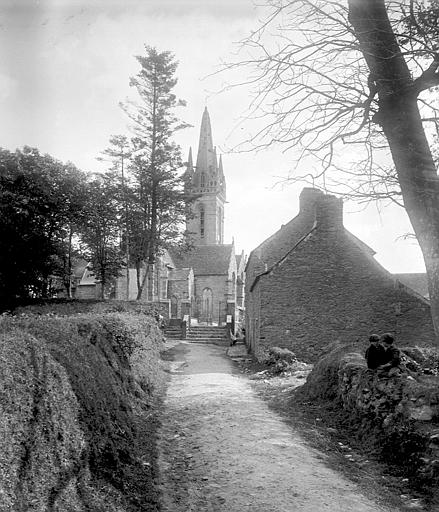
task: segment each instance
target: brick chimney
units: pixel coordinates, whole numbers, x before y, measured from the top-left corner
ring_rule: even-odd
[[[313,220],[315,216],[316,202],[325,196],[321,190],[309,187],[305,187],[302,191],[300,195],[300,214],[312,217]]]
[[[341,230],[343,227],[343,203],[342,199],[331,195],[323,195],[317,202],[315,211],[316,225],[318,229],[333,231]]]

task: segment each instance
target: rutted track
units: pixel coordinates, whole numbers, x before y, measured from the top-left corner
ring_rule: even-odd
[[[159,446],[162,484],[162,507],[165,512],[214,511],[240,512],[247,510],[254,512],[318,512],[323,511],[352,512],[391,512],[388,508],[365,497],[356,485],[325,465],[325,455],[312,449],[254,394],[246,377],[240,374],[224,354],[224,348],[208,345],[181,343],[173,348],[172,377],[165,402]]]

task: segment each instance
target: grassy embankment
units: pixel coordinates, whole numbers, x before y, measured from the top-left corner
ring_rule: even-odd
[[[0,458],[0,511],[58,511],[129,512],[158,510],[158,501],[155,432],[156,428],[156,401],[164,381],[160,366],[161,334],[154,319],[138,306],[132,307],[112,302],[106,304],[76,303],[23,308],[18,316],[3,316],[0,320]]]

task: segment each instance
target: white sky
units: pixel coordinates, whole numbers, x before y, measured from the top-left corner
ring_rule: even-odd
[[[128,120],[117,104],[133,93],[128,84],[129,80],[139,69],[134,56],[143,54],[144,44],[173,52],[179,62],[177,94],[189,104],[181,113],[181,118],[195,126],[178,135],[185,159],[190,145],[196,154],[201,117],[206,103],[210,114],[214,141],[223,157],[229,203],[226,207],[226,243],[234,236],[237,249],[248,252],[297,214],[300,185],[276,186],[280,178],[287,175],[292,165],[292,156],[276,147],[269,151],[249,154],[224,153],[247,135],[239,122],[249,100],[249,91],[242,88],[218,94],[226,80],[225,76],[211,75],[236,47],[235,43],[256,28],[263,13],[249,0],[0,0],[0,146],[13,150],[24,145],[33,146],[64,161],[70,160],[81,169],[93,171],[103,169],[95,159],[107,145],[111,134],[127,133]],[[373,205],[364,210],[354,203],[345,203],[345,226],[375,250],[379,261],[391,272],[410,272],[425,271],[420,251],[415,242],[400,239],[403,235],[412,231],[405,212],[396,208],[383,208],[380,213]]]

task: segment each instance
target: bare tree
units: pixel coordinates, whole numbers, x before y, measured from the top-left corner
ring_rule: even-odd
[[[249,109],[255,116],[264,120],[263,128],[250,139],[250,147],[277,144],[297,152],[297,162],[318,162],[311,179],[327,190],[331,188],[360,200],[387,198],[405,207],[422,250],[428,276],[432,315],[435,331],[439,335],[439,180],[432,150],[434,134],[438,132],[439,112],[437,93],[439,82],[439,0],[289,0],[271,0],[268,5],[273,9],[266,21],[242,43],[239,61],[227,68],[248,66],[250,74],[244,83],[254,85],[255,94]],[[307,179],[296,171],[293,179]]]

